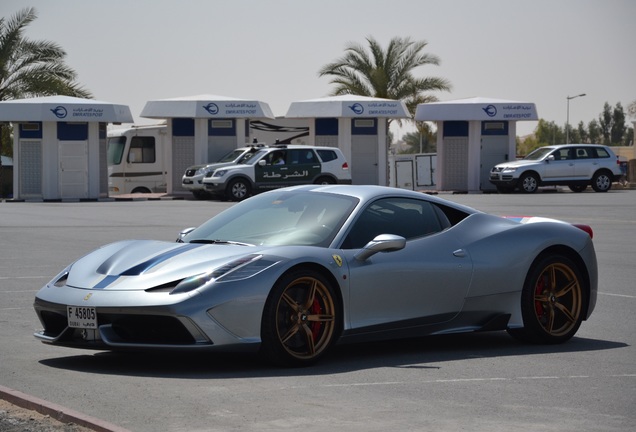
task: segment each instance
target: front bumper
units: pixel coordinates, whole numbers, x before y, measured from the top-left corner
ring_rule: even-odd
[[[516,187],[519,179],[518,178],[514,178],[512,174],[496,172],[491,172],[489,177],[489,181],[493,184],[497,186],[512,187]]]

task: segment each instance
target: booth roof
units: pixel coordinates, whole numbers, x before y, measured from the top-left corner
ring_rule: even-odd
[[[168,118],[274,118],[272,111],[267,103],[255,100],[248,100],[215,95],[200,95],[167,99],[148,101],[143,109],[140,117],[165,119]]]
[[[405,104],[400,100],[395,100],[355,95],[342,95],[294,102],[290,106],[285,117],[290,118],[361,118],[368,117],[391,118],[409,118],[410,116]]]
[[[49,96],[36,98],[9,100],[0,102],[0,121],[24,122],[35,121],[53,121],[120,123],[133,123],[133,118],[128,106],[90,99],[86,99],[66,96]]]
[[[491,98],[477,97],[472,98],[462,99],[448,101],[427,103],[418,105],[415,114],[415,120],[420,121],[458,121],[487,120],[533,121],[538,120],[538,114],[534,103]]]

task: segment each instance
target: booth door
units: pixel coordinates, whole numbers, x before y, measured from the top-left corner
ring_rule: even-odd
[[[490,172],[493,167],[500,163],[515,159],[515,155],[508,155],[509,141],[508,136],[482,136],[481,143],[481,151],[480,158],[481,162],[480,167],[480,190],[484,191],[489,190],[495,190],[496,188],[489,180]]]
[[[377,136],[352,136],[351,141],[352,148],[351,165],[351,172],[353,184],[363,185],[367,184],[372,185],[379,185],[378,164],[378,151]]]
[[[63,199],[77,199],[88,198],[88,141],[59,141],[59,174],[60,196]]]

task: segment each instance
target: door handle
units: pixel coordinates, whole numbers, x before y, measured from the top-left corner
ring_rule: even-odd
[[[460,258],[462,258],[466,257],[466,252],[462,249],[458,249],[453,252],[453,256]]]

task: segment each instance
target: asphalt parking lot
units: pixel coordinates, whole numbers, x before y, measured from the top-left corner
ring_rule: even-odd
[[[342,346],[318,365],[303,369],[279,369],[263,364],[256,357],[243,355],[112,353],[77,350],[46,346],[31,336],[40,326],[31,304],[36,291],[68,263],[104,244],[124,238],[174,240],[180,229],[197,225],[232,204],[215,201],[165,200],[120,202],[0,203],[0,385],[5,386],[134,431],[279,431],[290,430],[321,431],[325,429],[357,431],[414,430],[449,431],[633,431],[636,427],[636,213],[636,191],[618,189],[605,193],[540,193],[532,195],[439,195],[447,199],[497,214],[546,216],[593,226],[599,266],[599,297],[596,311],[569,343],[557,346],[531,346],[518,343],[503,332],[430,337],[404,341]]]

